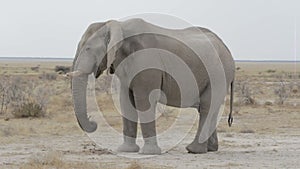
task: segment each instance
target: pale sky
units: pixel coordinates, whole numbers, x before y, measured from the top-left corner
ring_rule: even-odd
[[[2,0],[0,8],[0,57],[15,56],[69,57],[73,57],[78,43],[82,34],[90,23],[98,21],[106,21],[110,19],[117,19],[141,13],[158,13],[171,15],[182,19],[194,25],[205,27],[209,28],[220,36],[227,45],[233,54],[234,58],[238,60],[295,60],[296,56],[299,58],[299,52],[300,36],[300,1],[296,0],[197,0],[190,1],[186,0],[153,0],[149,1],[137,0],[76,0],[51,0],[46,1],[38,0],[12,0],[6,1]]]

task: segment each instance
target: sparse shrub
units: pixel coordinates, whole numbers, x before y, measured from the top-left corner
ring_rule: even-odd
[[[8,94],[11,101],[11,106],[13,107],[17,107],[24,103],[29,93],[26,92],[25,87],[26,85],[24,81],[20,78],[12,78],[14,79],[9,79],[10,88],[9,89],[9,94]],[[32,87],[31,85],[30,87]]]
[[[235,92],[236,90],[237,94],[240,99],[239,98],[239,103],[243,105],[251,105],[255,104],[255,99],[253,97],[253,92],[250,88],[249,86],[249,82],[245,81],[246,82],[241,82],[237,81],[235,84],[236,88],[235,86]]]
[[[2,80],[1,78],[0,87],[0,103],[1,105],[0,114],[5,114],[7,111],[8,106],[10,102],[9,92],[10,88],[10,86],[8,82],[7,83],[7,78],[3,78]]]
[[[33,169],[42,168],[66,168],[68,167],[64,166],[65,164],[62,159],[63,157],[62,153],[58,152],[50,152],[46,154],[39,154],[31,158],[28,163],[25,164],[20,168],[25,169],[29,169],[35,168]]]
[[[111,167],[111,162],[108,166],[102,165],[99,168],[99,166],[92,163],[86,162],[76,162],[72,161],[72,162],[67,161],[64,159],[64,155],[62,152],[56,151],[49,152],[45,153],[39,153],[35,154],[30,158],[29,158],[28,162],[25,163],[21,165],[20,169],[71,169],[69,168],[76,169],[82,169],[82,168],[86,169],[105,168],[118,168],[116,167]]]
[[[13,110],[13,115],[17,118],[36,117],[43,117],[45,116],[45,112],[42,107],[42,106],[36,103],[30,102],[29,103],[25,103],[19,107],[17,108],[15,108],[14,112]]]
[[[290,92],[288,88],[287,87],[286,83],[281,80],[279,84],[279,87],[277,89],[276,88],[274,92],[278,97],[278,104],[282,105],[288,98],[290,94]]]
[[[275,73],[276,71],[277,70],[269,69],[265,72],[270,73]]]
[[[57,78],[57,74],[55,73],[44,73],[38,77],[41,79],[44,80],[56,80]]]
[[[52,91],[50,87],[49,86],[41,85],[39,86],[38,86],[34,89],[33,93],[33,97],[34,97],[37,104],[40,105],[43,111],[47,111],[46,110],[49,100],[51,94],[52,96]]]
[[[71,68],[70,66],[61,66],[57,65],[55,68],[55,72],[58,72],[59,74],[63,74],[61,73],[65,74],[69,72],[70,72]]]
[[[41,117],[45,116],[46,111],[49,98],[51,94],[51,88],[47,86],[41,85],[36,81],[32,80],[24,79],[19,77],[17,78],[9,78],[3,79],[2,77],[0,84],[1,89],[3,89],[3,86],[7,86],[4,91],[6,92],[1,92],[1,97],[0,101],[1,105],[1,111],[5,113],[9,106],[11,111],[16,118],[27,117]]]
[[[36,67],[31,67],[31,70],[37,72],[39,71],[40,67],[38,66],[34,66]]]

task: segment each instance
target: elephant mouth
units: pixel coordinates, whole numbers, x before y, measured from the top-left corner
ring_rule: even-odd
[[[97,78],[104,72],[100,69],[98,69],[95,75],[96,79]]]
[[[111,64],[111,66],[109,68],[109,72],[110,74],[114,74],[115,73],[115,69],[113,64]]]

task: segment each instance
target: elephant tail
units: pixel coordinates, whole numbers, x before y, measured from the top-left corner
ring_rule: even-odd
[[[230,111],[228,119],[228,123],[229,127],[231,127],[233,122],[233,114],[232,116],[233,109],[233,105],[234,91],[234,79],[231,83],[231,86],[230,91],[231,89],[230,94]]]

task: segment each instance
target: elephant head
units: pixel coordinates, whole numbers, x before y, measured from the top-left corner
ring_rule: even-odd
[[[71,71],[74,71],[75,64],[79,55],[80,52],[83,47],[89,38],[97,31],[106,24],[104,23],[106,22],[96,22],[98,23],[94,23],[90,24],[81,38],[80,42],[78,44],[75,56],[73,62]],[[72,84],[71,82],[71,86],[72,88]]]
[[[114,60],[116,51],[123,37],[120,23],[116,21],[109,21],[103,24],[101,23],[96,26],[97,31],[94,26],[91,32],[88,37],[83,36],[82,40],[79,44],[77,50],[73,65],[73,71],[68,74],[72,77],[72,91],[74,106],[75,113],[79,124],[82,129],[87,132],[94,132],[97,128],[97,123],[93,121],[89,121],[87,114],[86,93],[87,84],[88,80],[88,75],[92,73],[97,77],[108,67],[111,65]]]

